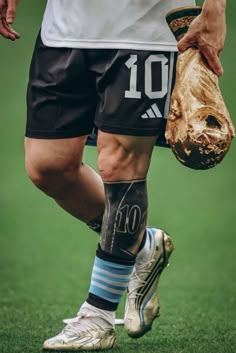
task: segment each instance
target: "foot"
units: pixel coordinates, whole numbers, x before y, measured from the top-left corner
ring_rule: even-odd
[[[98,314],[84,309],[80,311],[76,319],[69,323],[65,326],[61,333],[56,336],[49,339],[44,342],[43,348],[49,350],[58,350],[62,351],[75,350],[81,351],[96,350],[101,350],[110,349],[116,346],[117,342],[114,327],[104,319],[99,316]]]
[[[155,318],[159,316],[160,307],[157,292],[157,288],[160,276],[163,270],[168,264],[168,260],[174,248],[173,244],[169,235],[162,230],[154,228],[147,228],[147,235],[150,240],[150,253],[141,259],[141,251],[137,257],[134,270],[128,287],[128,292],[125,309],[124,326],[129,336],[135,338],[141,337],[152,328],[152,324]]]
[[[62,322],[66,325],[70,323],[76,322],[78,319],[77,315],[76,317],[63,319]],[[115,326],[124,325],[124,319],[115,319]]]

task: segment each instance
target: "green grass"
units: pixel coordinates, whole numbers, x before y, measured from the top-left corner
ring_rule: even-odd
[[[25,117],[25,93],[30,57],[42,10],[42,3],[22,1],[16,25],[22,34],[22,39],[17,43],[9,43],[0,39],[1,56],[0,79],[1,124],[0,153],[1,166],[0,185],[0,353],[32,353],[41,352],[42,341],[61,330],[63,318],[73,316],[86,297],[94,254],[98,238],[82,224],[64,212],[52,201],[31,185],[25,174],[23,144]],[[236,353],[236,263],[235,259],[236,239],[235,225],[236,181],[236,146],[234,140],[231,150],[223,162],[214,169],[202,172],[193,171],[185,168],[177,162],[169,150],[155,148],[149,176],[150,202],[149,224],[161,226],[171,232],[175,245],[175,251],[171,259],[171,264],[161,279],[159,294],[161,299],[161,316],[155,323],[152,331],[142,338],[135,340],[128,338],[121,326],[117,330],[119,345],[115,352],[130,353],[134,352],[179,353]],[[221,87],[232,118],[235,122],[235,64],[236,58],[234,33],[236,29],[233,15],[236,11],[236,6],[232,0],[228,2],[228,36],[222,59],[225,69],[225,73],[221,80]],[[87,148],[85,159],[91,166],[96,166],[96,152],[94,148]],[[117,315],[122,316],[124,301],[122,302]]]

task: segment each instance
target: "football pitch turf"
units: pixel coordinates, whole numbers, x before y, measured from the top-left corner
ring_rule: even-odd
[[[98,237],[85,226],[64,212],[52,201],[35,188],[27,178],[24,168],[24,156],[23,143],[25,119],[25,91],[28,74],[28,68],[35,37],[39,27],[44,1],[22,1],[15,27],[22,33],[22,38],[16,43],[7,42],[0,38],[0,119],[1,123],[0,154],[1,167],[0,174],[0,353],[40,353],[43,340],[58,333],[62,327],[62,319],[74,316],[87,295],[92,265]],[[235,229],[236,211],[236,141],[233,142],[230,152],[219,166],[209,171],[195,171],[185,168],[176,161],[170,150],[155,147],[149,174],[149,224],[166,229],[172,236],[175,246],[170,265],[161,276],[159,292],[161,304],[161,317],[155,321],[152,331],[142,338],[135,340],[128,337],[121,326],[117,328],[119,346],[113,351],[122,353],[142,352],[169,353],[236,353],[236,233]],[[229,0],[227,13],[228,33],[222,57],[225,72],[219,83],[232,118],[236,125],[235,70],[236,56],[235,23],[236,3]],[[88,147],[85,153],[85,161],[96,168],[96,148]],[[124,306],[124,299],[118,309],[118,316],[122,317]]]

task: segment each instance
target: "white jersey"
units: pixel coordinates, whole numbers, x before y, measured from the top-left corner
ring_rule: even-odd
[[[149,50],[172,51],[177,50],[176,45],[176,41],[165,20],[165,14],[172,9],[183,6],[190,6],[195,5],[195,0],[48,0],[43,19],[41,33],[43,43],[47,46],[58,47],[83,48],[108,48],[131,49]]]

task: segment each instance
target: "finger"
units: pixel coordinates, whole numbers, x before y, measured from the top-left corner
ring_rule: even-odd
[[[4,26],[8,31],[9,33],[14,35],[17,39],[20,38],[20,34],[13,29],[6,21],[3,21]]]
[[[3,25],[2,21],[0,19],[0,33],[3,37],[8,38],[8,32],[4,26]]]
[[[15,36],[15,39],[19,39],[20,38],[20,34],[11,28],[11,31],[8,32]]]
[[[8,39],[15,40],[16,38],[14,34],[8,31],[8,30],[4,25],[2,21],[0,19],[0,34],[4,37]]]
[[[222,76],[222,75],[224,71],[219,58],[217,54],[212,50],[206,49],[202,50],[201,51],[202,55],[204,56],[207,61],[208,64],[211,69],[218,77]]]
[[[13,0],[8,0],[8,5],[6,15],[6,20],[8,24],[12,24],[14,22],[16,14],[16,11],[17,1]]]
[[[8,25],[4,19],[0,20],[0,34],[6,38],[13,40],[20,38],[19,32],[18,34],[13,28],[12,28]]]
[[[179,51],[182,52],[183,52],[190,47],[194,46],[195,42],[190,35],[186,34],[185,34],[182,39],[178,42],[177,46]]]
[[[5,0],[0,0],[0,13],[1,15],[2,11],[6,5],[6,4]]]
[[[3,19],[5,19],[6,11],[6,2],[4,0],[0,0],[0,21]]]

